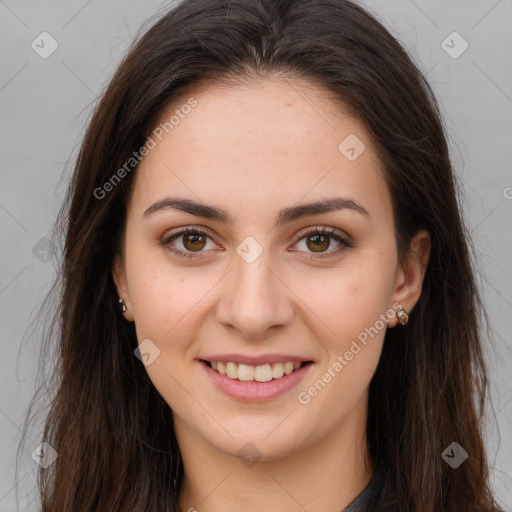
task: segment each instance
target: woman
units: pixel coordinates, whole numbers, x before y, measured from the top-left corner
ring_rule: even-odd
[[[59,221],[65,233],[59,315],[59,364],[55,374],[58,383],[45,426],[44,439],[59,455],[39,476],[43,511],[254,511],[498,511],[489,486],[487,459],[480,431],[487,388],[479,321],[482,308],[469,253],[470,240],[458,207],[455,183],[437,103],[427,82],[402,47],[375,18],[347,0],[254,1],[186,0],[165,14],[136,41],[109,84],[89,124]]]

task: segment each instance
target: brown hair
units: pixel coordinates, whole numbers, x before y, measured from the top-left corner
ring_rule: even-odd
[[[496,511],[490,487],[482,426],[487,397],[487,378],[482,346],[482,319],[487,320],[475,281],[469,233],[460,214],[456,188],[439,108],[428,82],[404,49],[376,18],[348,0],[186,0],[165,13],[145,33],[140,33],[109,83],[91,118],[56,227],[64,238],[60,278],[50,294],[59,296],[53,329],[47,331],[43,351],[57,358],[51,384],[39,390],[51,397],[43,437],[59,454],[57,461],[38,475],[43,512],[176,510],[183,468],[173,428],[172,412],[133,353],[137,345],[134,325],[120,316],[111,268],[125,224],[126,204],[136,167],[99,199],[97,192],[146,140],[163,108],[194,84],[216,82],[238,83],[272,75],[306,80],[334,93],[341,105],[363,121],[385,169],[393,203],[399,261],[404,262],[412,236],[420,229],[427,229],[433,242],[421,296],[406,328],[387,330],[379,366],[371,382],[367,434],[371,458],[387,472],[379,508],[380,512]],[[455,471],[440,455],[455,440],[469,453],[469,458]],[[49,351],[57,326],[57,352]]]

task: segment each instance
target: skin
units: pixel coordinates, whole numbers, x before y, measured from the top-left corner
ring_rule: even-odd
[[[165,120],[192,95],[199,103],[142,160],[134,178],[121,255],[114,261],[113,274],[118,294],[126,303],[125,320],[134,321],[139,343],[149,338],[161,353],[146,369],[153,383],[173,411],[175,428],[186,471],[180,497],[181,510],[232,511],[280,511],[339,512],[364,489],[375,468],[368,456],[365,436],[369,384],[379,360],[386,328],[396,328],[398,320],[394,315],[325,387],[305,405],[296,398],[323,375],[364,329],[371,326],[397,303],[410,313],[420,297],[431,242],[427,231],[418,232],[411,246],[411,254],[405,266],[398,265],[391,198],[383,177],[384,171],[362,123],[347,114],[328,92],[307,83],[266,78],[249,85],[229,86],[215,85],[190,91],[162,113]],[[222,394],[212,383],[198,359],[214,353],[295,354],[315,362],[299,385],[275,399],[251,404]],[[303,218],[281,226],[274,226],[275,215],[283,208],[337,196],[349,198],[367,209],[369,216],[347,209]],[[144,212],[152,204],[169,195],[203,202],[226,209],[235,219],[233,226],[167,208],[145,217]],[[186,226],[205,229],[209,235],[192,258],[181,258],[169,252],[162,242],[169,233]],[[330,227],[353,244],[336,253],[341,244],[331,237],[315,251],[314,234],[298,239],[305,228]],[[349,134],[356,134],[367,148],[352,162],[337,147]],[[262,248],[261,256],[249,264],[235,250],[250,235]],[[192,253],[198,242],[182,235],[166,245]],[[240,455],[249,441],[257,450],[256,464],[245,464]],[[318,260],[308,258],[321,253],[332,255]]]

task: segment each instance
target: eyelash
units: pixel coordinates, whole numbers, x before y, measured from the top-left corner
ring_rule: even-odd
[[[333,257],[342,251],[347,248],[352,247],[352,244],[337,234],[334,229],[323,227],[321,228],[310,228],[301,233],[294,245],[306,237],[313,235],[327,235],[341,244],[339,248],[326,253],[310,253],[314,256],[309,256],[310,259],[320,259]],[[168,236],[161,242],[166,248],[169,251],[180,257],[189,258],[199,257],[200,253],[186,252],[177,249],[170,245],[170,242],[182,236],[189,235],[198,235],[212,238],[207,232],[194,228],[185,228]]]

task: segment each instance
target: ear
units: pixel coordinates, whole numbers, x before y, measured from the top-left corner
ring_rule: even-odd
[[[118,253],[114,259],[112,268],[113,278],[118,296],[123,299],[126,307],[126,311],[122,313],[126,320],[130,321],[134,321],[133,310],[130,300],[124,263],[122,256]]]
[[[420,297],[424,278],[428,264],[430,254],[431,242],[431,238],[429,234],[426,230],[420,230],[413,238],[410,245],[409,255],[404,265],[400,267],[397,273],[392,298],[394,303],[398,303],[409,314],[417,303]],[[398,324],[398,319],[395,317],[389,321],[388,326],[393,327]]]

